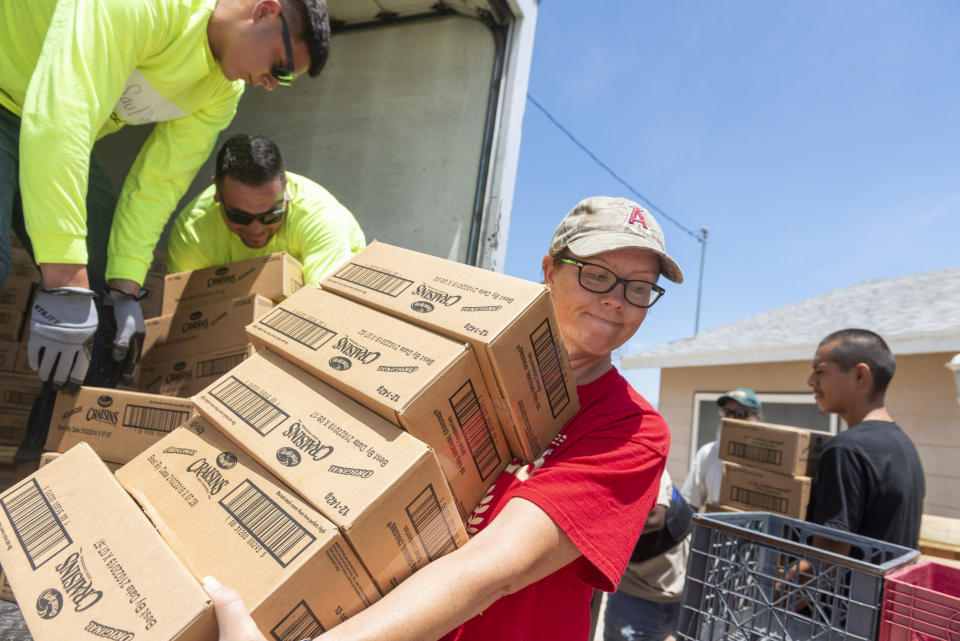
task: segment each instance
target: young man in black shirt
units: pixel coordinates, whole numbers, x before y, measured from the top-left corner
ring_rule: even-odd
[[[885,392],[895,370],[894,357],[881,337],[871,331],[860,329],[847,329],[830,334],[820,343],[813,362],[813,372],[807,381],[813,390],[820,411],[839,414],[850,427],[828,441],[821,455],[818,471],[814,478],[806,520],[850,532],[913,548],[917,548],[925,487],[924,476],[919,456],[912,441],[893,421],[885,406]],[[846,555],[850,546],[832,541],[819,540],[814,544]]]

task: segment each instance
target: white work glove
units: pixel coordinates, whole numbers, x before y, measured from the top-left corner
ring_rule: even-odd
[[[103,303],[105,319],[109,328],[115,331],[111,354],[112,363],[109,367],[124,385],[131,385],[136,368],[140,361],[145,334],[145,323],[139,301],[146,293],[144,289],[138,296],[117,293],[115,289],[107,288]]]
[[[72,388],[78,388],[83,382],[89,366],[93,342],[98,323],[94,291],[79,287],[65,287],[49,289],[38,288],[31,313],[28,346],[28,362],[32,370],[37,371],[42,380],[52,382],[59,390],[68,385]]]

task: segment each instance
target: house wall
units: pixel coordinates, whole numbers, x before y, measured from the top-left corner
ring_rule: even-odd
[[[960,518],[960,437],[960,406],[957,402],[957,391],[952,373],[944,367],[956,352],[897,356],[897,369],[886,396],[887,405],[893,417],[915,443],[922,461],[926,477],[925,513]],[[810,361],[786,362],[700,367],[664,368],[661,372],[659,409],[671,427],[672,443],[668,466],[671,475],[679,484],[688,470],[694,392],[720,392],[736,387],[748,387],[760,392],[809,392],[806,380],[810,372]]]

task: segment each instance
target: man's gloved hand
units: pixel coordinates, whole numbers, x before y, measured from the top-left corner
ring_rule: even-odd
[[[76,389],[82,384],[89,366],[93,341],[98,322],[94,291],[79,287],[65,287],[46,289],[38,287],[30,318],[30,331],[28,343],[28,359],[30,367],[45,381],[51,380],[55,387]]]
[[[116,294],[117,290],[108,287],[103,303],[105,319],[115,330],[111,353],[112,369],[119,378],[119,382],[125,385],[132,384],[135,371],[140,361],[145,334],[145,323],[139,301],[146,293],[136,296],[124,294]]]

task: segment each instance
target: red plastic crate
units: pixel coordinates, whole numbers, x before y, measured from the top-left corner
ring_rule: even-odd
[[[960,641],[960,569],[930,561],[926,561],[892,573],[886,577],[879,641],[922,641],[933,640]]]

